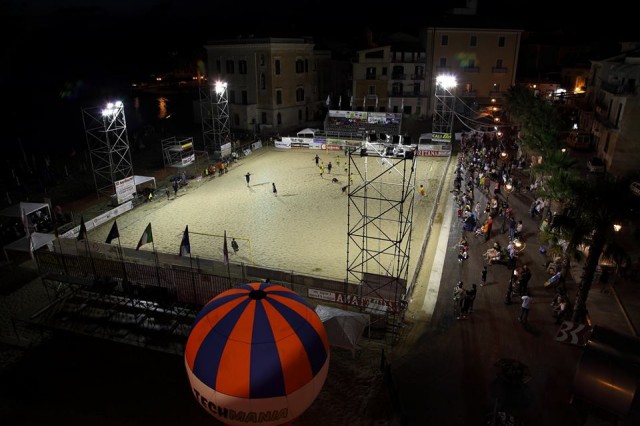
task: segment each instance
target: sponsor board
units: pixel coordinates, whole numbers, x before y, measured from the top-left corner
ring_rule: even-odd
[[[341,292],[336,292],[312,288],[308,289],[307,297],[324,301],[361,307],[365,308],[369,306],[380,305],[387,306],[392,313],[396,313],[400,312],[400,302],[393,300],[388,300],[364,296],[352,295],[348,295]]]

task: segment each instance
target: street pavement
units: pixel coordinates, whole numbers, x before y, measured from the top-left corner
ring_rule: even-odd
[[[512,297],[512,304],[505,304],[505,296],[511,271],[503,264],[489,265],[487,286],[480,287],[482,269],[485,264],[482,254],[497,241],[505,248],[508,242],[508,228],[502,233],[502,217],[495,220],[491,238],[487,242],[467,231],[466,236],[469,243],[469,259],[461,263],[457,260],[458,242],[462,235],[462,224],[457,216],[452,194],[455,160],[452,164],[435,226],[440,227],[443,234],[439,241],[431,241],[425,257],[430,259],[434,265],[423,267],[405,318],[410,330],[389,358],[389,388],[404,425],[448,425],[503,424],[496,420],[510,415],[512,420],[532,425],[613,424],[614,416],[576,400],[572,404],[572,385],[583,351],[583,346],[557,341],[559,326],[555,322],[550,304],[555,290],[546,289],[543,284],[550,276],[545,266],[549,260],[548,256],[539,252],[540,243],[538,239],[540,219],[528,216],[533,197],[531,193],[512,193],[508,198],[516,219],[524,221],[523,239],[526,244],[517,261],[517,266],[527,265],[533,274],[528,288],[533,301],[527,325],[519,322],[520,296]],[[634,320],[638,325],[638,283],[618,278],[610,288],[603,289],[594,284],[588,299],[589,325],[605,327],[620,333],[635,336]],[[474,282],[479,286],[472,313],[465,319],[456,320],[453,307],[453,288],[460,279],[468,290]],[[528,368],[528,381],[521,385],[508,385],[498,378],[497,362],[504,359],[515,360]],[[575,263],[566,283],[571,303],[575,297],[582,265]],[[516,172],[526,185],[529,173],[526,169]],[[476,189],[475,196],[485,207],[487,198]],[[633,420],[620,419],[618,424],[633,424]]]

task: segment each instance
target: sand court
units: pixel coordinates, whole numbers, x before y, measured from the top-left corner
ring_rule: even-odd
[[[189,227],[192,257],[222,260],[224,236],[226,230],[230,260],[237,263],[249,263],[304,274],[342,280],[347,277],[347,260],[348,224],[361,219],[362,213],[348,207],[348,196],[341,188],[350,182],[343,166],[348,159],[341,151],[293,150],[266,147],[252,153],[231,166],[225,175],[200,180],[191,180],[187,187],[179,189],[177,198],[160,196],[117,218],[122,246],[135,248],[147,225],[151,223],[154,244],[145,244],[139,249],[178,254],[185,226]],[[413,254],[409,263],[409,272],[413,272],[434,202],[434,197],[446,166],[447,158],[418,157],[416,161],[415,186],[424,185],[428,196],[424,199],[415,191],[411,245]],[[352,167],[357,167],[360,172],[353,171],[352,189],[362,183],[360,176],[364,171],[371,178],[385,172],[384,185],[371,187],[368,196],[376,196],[375,191],[397,191],[400,172],[389,169],[388,163],[377,157],[354,156]],[[89,240],[104,241],[114,221],[110,221],[89,232]],[[386,219],[381,221],[382,232],[397,226],[391,219],[398,215],[392,211],[384,214]],[[322,177],[314,158],[317,153],[325,167]],[[239,243],[239,251],[235,254],[230,245],[232,237]],[[251,176],[248,186],[245,176],[248,172]],[[327,168],[329,161],[333,166],[330,174]],[[273,192],[273,182],[277,187],[277,194]],[[368,211],[369,216],[381,213]],[[381,203],[380,210],[388,208]],[[350,250],[357,250],[352,243]]]

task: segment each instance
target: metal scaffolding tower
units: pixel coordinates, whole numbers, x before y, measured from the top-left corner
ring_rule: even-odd
[[[452,142],[453,125],[453,121],[455,114],[455,102],[456,96],[451,92],[455,89],[456,83],[455,77],[443,75],[436,78],[435,100],[435,105],[432,126],[432,133],[434,142],[439,140],[437,138],[441,137],[440,141],[448,142]]]
[[[90,154],[91,166],[93,170],[96,188],[98,195],[111,195],[115,193],[115,182],[133,176],[133,169],[125,119],[124,106],[121,101],[107,103],[106,107],[84,108],[82,114],[85,131]]]
[[[213,87],[208,85],[200,86],[200,106],[202,121],[202,125],[204,146],[204,150],[208,153],[210,157],[221,151],[221,146],[229,140],[230,128],[227,83],[218,81]]]
[[[378,149],[366,141],[366,147],[355,153],[349,155],[348,228],[347,259],[347,281],[361,284],[359,296],[367,300],[366,305],[370,308],[376,304],[376,300],[395,300],[398,306],[403,304],[408,279],[415,189],[415,158],[412,151],[406,158],[396,158],[388,153],[387,148]],[[366,310],[375,317],[386,319],[390,315],[402,314],[399,310],[394,310],[380,302],[377,311]]]

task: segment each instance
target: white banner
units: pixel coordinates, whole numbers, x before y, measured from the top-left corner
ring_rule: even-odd
[[[90,220],[85,221],[85,226],[88,232],[89,231],[105,223],[111,219],[119,216],[132,209],[133,205],[132,201],[129,201],[123,204],[122,204],[117,207],[102,214]],[[79,235],[80,225],[79,225],[64,233],[59,236],[65,238],[75,238]]]
[[[115,190],[117,198],[118,204],[121,204],[126,201],[132,199],[136,191],[134,178],[135,177],[131,176],[115,182]]]
[[[291,142],[290,138],[286,137],[283,137],[282,140],[275,140],[274,142],[274,146],[277,148],[281,148],[290,149],[291,147]]]

